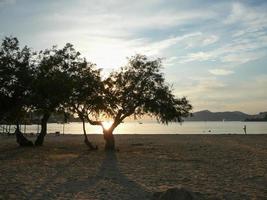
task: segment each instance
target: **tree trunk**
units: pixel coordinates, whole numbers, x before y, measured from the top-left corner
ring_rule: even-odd
[[[90,141],[89,141],[86,133],[85,122],[83,118],[82,120],[83,126],[84,140],[85,144],[91,149],[89,150],[97,150],[98,148],[97,144],[95,147]]]
[[[33,145],[32,141],[30,141],[25,137],[24,136],[21,132],[19,127],[19,123],[17,121],[15,133],[16,137],[16,140],[19,145],[24,147],[29,146],[33,146]]]
[[[36,146],[42,146],[44,141],[44,137],[46,136],[47,132],[47,122],[50,116],[50,113],[45,113],[43,116],[43,117],[41,121],[41,131],[36,140],[35,143]]]
[[[115,149],[115,142],[114,138],[113,131],[112,129],[106,130],[104,128],[103,132],[104,134],[104,138],[106,142],[105,146],[105,150],[112,151],[116,150]]]

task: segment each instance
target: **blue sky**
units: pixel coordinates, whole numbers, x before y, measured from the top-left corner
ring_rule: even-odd
[[[164,58],[163,63],[167,81],[173,85],[174,93],[178,96],[186,96],[190,99],[195,111],[206,109],[213,111],[233,111],[238,110],[253,114],[267,110],[267,1],[230,1],[198,0],[200,1],[158,0],[135,1],[129,0],[49,0],[44,1],[28,0],[0,0],[0,38],[11,35],[18,37],[22,45],[27,45],[36,50],[48,48],[56,44],[60,47],[69,42],[73,43],[77,49],[90,61],[95,63],[107,72],[119,67],[126,62],[126,58],[137,53],[142,53],[152,57],[159,57]]]

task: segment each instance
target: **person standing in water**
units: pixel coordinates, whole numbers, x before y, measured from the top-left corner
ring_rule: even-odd
[[[244,125],[243,129],[245,134],[247,134],[246,127],[246,125]]]

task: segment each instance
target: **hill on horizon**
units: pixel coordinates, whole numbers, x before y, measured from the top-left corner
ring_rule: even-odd
[[[203,111],[194,112],[192,117],[185,118],[184,120],[187,121],[244,121],[247,119],[257,119],[264,118],[264,117],[267,113],[267,112],[260,112],[259,114],[253,115],[248,114],[238,111],[234,111],[216,112],[212,112],[208,110],[201,110]]]

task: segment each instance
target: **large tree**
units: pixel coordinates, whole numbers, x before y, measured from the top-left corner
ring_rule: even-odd
[[[62,105],[64,105],[68,100],[73,92],[73,87],[72,76],[69,74],[75,74],[75,70],[74,72],[72,67],[80,64],[80,58],[79,60],[80,53],[75,51],[71,44],[67,44],[61,49],[54,47],[50,49],[40,52],[36,61],[36,66],[37,70],[32,88],[32,104],[35,109],[42,115],[41,122],[41,130],[35,142],[35,145],[39,146],[43,144],[44,139],[47,133],[47,123],[49,118],[52,113],[62,109]]]
[[[100,73],[101,70],[96,68],[95,64],[88,62],[83,58],[77,58],[75,64],[70,66],[70,71],[69,69],[67,73],[72,85],[72,92],[67,102],[63,105],[63,109],[67,112],[69,112],[72,114],[77,114],[81,121],[82,121],[83,127],[84,141],[87,146],[92,150],[96,150],[97,146],[93,145],[89,140],[86,131],[85,123],[87,119],[88,115],[94,114],[95,116],[99,114],[103,105],[102,103],[103,83],[101,80]],[[75,51],[72,52],[75,54]]]
[[[92,149],[96,149],[87,138],[85,127],[84,117],[79,111],[85,100],[87,105],[97,113],[97,107],[95,107],[93,101],[96,91],[103,91],[98,89],[101,84],[100,75],[100,70],[94,69],[96,67],[84,59],[80,57],[80,53],[75,50],[72,45],[68,43],[62,49],[58,49],[55,45],[53,48],[42,51],[38,53],[31,53],[29,48],[25,47],[20,50],[17,38],[8,37],[3,40],[0,51],[0,121],[7,123],[17,124],[16,134],[18,143],[22,146],[34,145],[33,143],[27,140],[20,131],[19,126],[26,112],[30,110],[31,112],[38,113],[41,117],[41,130],[34,144],[38,146],[43,144],[45,136],[47,133],[47,123],[50,116],[53,112],[64,111],[71,111],[78,114],[83,121],[85,139],[85,143]]]
[[[106,117],[113,119],[112,125],[108,128],[104,127],[103,123],[97,118],[88,111],[87,119],[90,124],[102,126],[103,130],[104,138],[106,142],[105,147],[106,150],[115,150],[115,143],[113,133],[114,129],[126,118],[133,115],[135,117],[140,117],[145,114],[155,117],[159,123],[167,124],[170,122],[182,122],[182,118],[188,116],[192,107],[185,97],[180,98],[176,98],[170,87],[165,81],[164,76],[161,71],[162,64],[160,59],[150,59],[143,55],[137,55],[130,58],[128,64],[116,72],[112,72],[109,77],[103,81],[104,87],[101,101],[97,101],[96,103],[101,105],[102,113],[105,113]]]
[[[23,117],[29,104],[30,89],[32,82],[32,76],[34,72],[33,66],[30,61],[31,57],[31,52],[29,48],[25,46],[24,48],[20,49],[18,39],[14,37],[6,37],[3,41],[0,48],[0,113],[1,111],[0,121],[3,120],[7,123],[15,123],[17,127],[16,132],[17,142],[22,146],[32,146],[32,142],[28,141],[22,134],[19,129],[19,125],[23,119]]]

